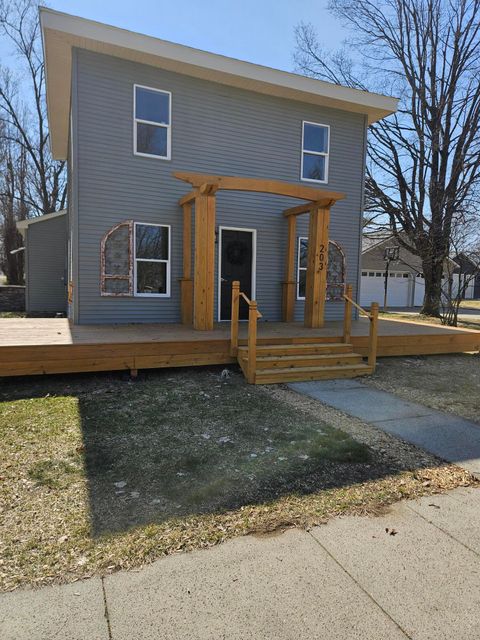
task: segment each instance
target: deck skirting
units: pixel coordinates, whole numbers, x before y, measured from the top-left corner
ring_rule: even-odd
[[[235,364],[238,360],[230,354],[229,326],[225,324],[211,332],[195,332],[180,326],[152,325],[146,328],[138,325],[125,328],[91,327],[68,327],[64,320],[48,319],[19,319],[15,325],[9,320],[0,320],[0,377],[45,374],[129,370],[170,367]],[[378,356],[409,356],[480,351],[480,332],[381,320],[378,341]],[[307,330],[292,323],[266,323],[259,326],[258,344],[294,344],[307,341],[324,343],[341,341],[339,327],[335,322],[321,330]],[[350,341],[356,353],[366,357],[368,346],[368,323],[357,321]],[[240,336],[239,345],[245,344],[245,336]]]

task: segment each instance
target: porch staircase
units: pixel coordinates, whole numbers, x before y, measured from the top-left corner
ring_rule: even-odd
[[[351,343],[323,341],[305,338],[300,341],[297,337],[294,343],[270,343],[264,340],[259,340],[256,346],[255,366],[249,369],[249,361],[248,346],[239,344],[237,355],[238,362],[246,378],[254,384],[268,384],[288,382],[346,378],[368,375],[373,372],[373,367],[365,363],[361,355],[353,351]]]
[[[248,298],[240,289],[240,283],[235,280],[232,284],[232,304],[230,352],[237,360],[248,382],[252,384],[266,384],[327,379],[348,378],[371,374],[375,371],[377,347],[378,303],[373,303],[369,312],[360,307],[352,298],[352,286],[347,284],[343,297],[345,304],[343,335],[338,337],[319,337],[257,338],[257,322],[262,316],[257,307],[257,302]],[[367,363],[362,355],[354,352],[353,347],[350,341],[352,312],[353,307],[370,320],[370,326]],[[248,326],[247,339],[239,340],[239,306],[241,297],[248,306]]]

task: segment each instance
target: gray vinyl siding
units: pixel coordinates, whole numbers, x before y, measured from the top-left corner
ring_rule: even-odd
[[[50,314],[66,312],[66,268],[67,214],[47,220],[36,222],[28,226],[26,238],[26,286],[27,290],[26,301],[26,312],[33,314]]]
[[[179,280],[182,276],[182,212],[177,203],[179,198],[189,191],[189,185],[171,177],[175,170],[276,179],[300,183],[302,119],[331,126],[329,183],[320,187],[344,192],[347,197],[331,209],[330,237],[342,245],[347,256],[348,281],[356,287],[358,276],[365,123],[363,115],[324,108],[238,89],[83,50],[76,50],[74,58],[74,87],[72,108],[76,161],[74,166],[78,213],[78,269],[76,323],[141,322],[180,322]],[[120,221],[127,220],[171,225],[171,298],[109,298],[100,296],[100,241],[105,232]],[[264,319],[272,321],[281,319],[281,283],[285,278],[287,224],[281,213],[285,208],[299,204],[298,200],[263,194],[220,192],[217,196],[217,225],[257,229],[256,297]],[[135,156],[133,152],[133,84],[140,84],[172,92],[172,161]],[[326,319],[340,318],[344,310],[340,303],[327,303]],[[298,235],[308,235],[308,215],[298,217]],[[296,303],[296,319],[303,318],[303,301]],[[218,272],[216,276],[215,315],[217,319]]]

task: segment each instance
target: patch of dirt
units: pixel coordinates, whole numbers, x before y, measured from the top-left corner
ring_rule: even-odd
[[[480,354],[455,354],[382,358],[378,360],[375,374],[362,379],[363,382],[376,388],[391,392],[405,399],[423,404],[434,409],[451,413],[480,424]]]

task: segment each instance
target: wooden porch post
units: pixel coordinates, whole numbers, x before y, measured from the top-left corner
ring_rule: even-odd
[[[183,276],[180,281],[181,285],[181,317],[183,325],[191,325],[193,320],[193,291],[192,268],[192,203],[188,202],[183,205]]]
[[[295,272],[295,260],[296,238],[296,215],[291,215],[287,217],[288,223],[288,240],[286,258],[286,279],[283,285],[283,322],[293,322],[294,318],[295,294],[296,283]]]
[[[307,262],[304,325],[311,328],[323,327],[327,278],[328,247],[329,237],[328,231],[329,227],[330,207],[313,206],[310,212]]]
[[[214,305],[214,261],[215,239],[215,207],[216,201],[214,185],[204,185],[199,191],[195,198],[195,236],[194,269],[193,322],[193,328],[199,330],[213,330]]]

